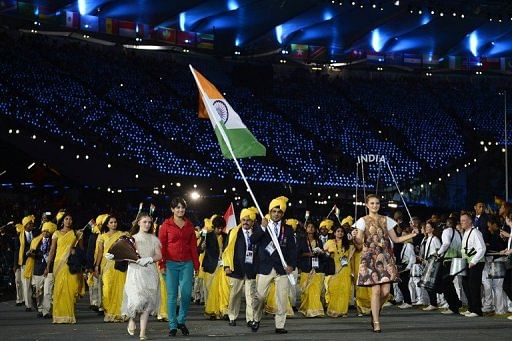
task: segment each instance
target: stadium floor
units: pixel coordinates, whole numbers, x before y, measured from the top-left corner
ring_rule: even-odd
[[[461,316],[443,315],[438,312],[423,312],[417,309],[401,310],[395,307],[388,307],[383,309],[382,326],[383,332],[379,334],[371,333],[369,317],[359,317],[351,310],[348,318],[321,318],[307,319],[296,317],[287,319],[286,327],[289,333],[285,335],[275,335],[273,321],[269,315],[265,317],[258,333],[253,333],[241,321],[237,327],[230,327],[226,321],[208,321],[202,315],[202,306],[192,305],[187,325],[192,335],[184,337],[179,334],[175,339],[186,340],[219,339],[242,340],[424,340],[510,340],[512,329],[512,322],[503,317],[468,318]],[[138,340],[138,336],[129,336],[126,331],[126,323],[103,323],[101,318],[88,309],[88,299],[81,299],[78,305],[77,317],[78,323],[74,325],[52,325],[49,320],[36,318],[34,312],[25,312],[24,307],[16,307],[14,301],[5,301],[0,303],[0,335],[3,340]],[[169,340],[167,324],[151,318],[147,335],[150,340]]]

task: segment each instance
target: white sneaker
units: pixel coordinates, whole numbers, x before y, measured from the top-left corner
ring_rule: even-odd
[[[451,310],[449,309],[441,311],[441,313],[446,315],[453,314],[455,313]]]
[[[431,305],[428,306],[422,309],[424,311],[430,311],[437,310],[438,308],[438,307]]]
[[[479,317],[479,315],[475,313],[470,313],[465,315],[467,317]]]
[[[392,306],[392,303],[391,303],[388,301],[384,303],[382,307],[385,307]]]
[[[398,306],[398,308],[403,309],[408,309],[413,307],[412,305],[404,302],[402,305]]]
[[[510,316],[507,317],[508,320],[512,320],[512,315]]]
[[[445,302],[445,303],[438,307],[444,309],[448,309],[449,308],[449,304]]]
[[[423,302],[419,301],[414,303],[413,302],[413,306],[420,306],[425,305]]]
[[[471,311],[467,310],[459,313],[462,315],[466,315],[470,313],[470,312]]]

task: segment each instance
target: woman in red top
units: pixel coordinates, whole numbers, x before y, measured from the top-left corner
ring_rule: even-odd
[[[189,219],[185,217],[185,213],[187,204],[183,198],[178,197],[172,199],[170,204],[173,216],[164,221],[159,230],[159,238],[162,245],[162,257],[161,268],[165,269],[166,276],[167,296],[169,320],[170,336],[175,336],[179,328],[185,336],[190,334],[185,324],[189,306],[193,281],[194,268],[197,272],[199,265],[196,236],[193,225]],[[181,293],[179,314],[176,318],[176,309],[178,292]]]

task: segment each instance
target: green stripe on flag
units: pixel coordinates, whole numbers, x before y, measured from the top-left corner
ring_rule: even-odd
[[[226,135],[228,138],[236,158],[245,158],[255,156],[266,156],[266,149],[254,136],[248,129],[227,129],[223,123],[219,122],[222,126]],[[222,136],[218,126],[216,126],[215,131],[222,153],[225,158],[232,159],[232,156]]]

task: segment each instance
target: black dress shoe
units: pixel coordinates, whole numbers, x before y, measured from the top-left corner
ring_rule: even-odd
[[[186,336],[188,336],[190,334],[188,328],[184,325],[186,324],[177,324],[177,328],[181,330],[183,335]]]
[[[95,305],[90,305],[89,309],[93,311],[97,312],[99,311],[99,307]]]
[[[22,302],[18,302],[20,303],[16,303],[16,306],[22,306],[25,304]]]
[[[259,328],[260,324],[260,322],[254,321],[251,327],[252,331],[253,332],[257,332]]]
[[[37,315],[38,318],[42,318],[43,317],[43,313],[42,312],[38,312]]]
[[[42,317],[45,319],[51,319],[52,317],[52,315],[51,314],[47,314]]]
[[[229,326],[236,326],[236,320],[230,320],[229,322]]]
[[[223,316],[223,318],[225,321],[229,321],[229,317],[227,314]]]
[[[254,322],[255,321],[248,321],[247,323],[247,327],[251,328]]]
[[[283,328],[276,328],[275,331],[276,334],[286,334],[287,332],[287,330]]]
[[[171,329],[169,332],[169,336],[171,337],[175,337],[177,333],[177,329]]]
[[[26,308],[25,311],[28,312],[32,312],[32,308]]]

